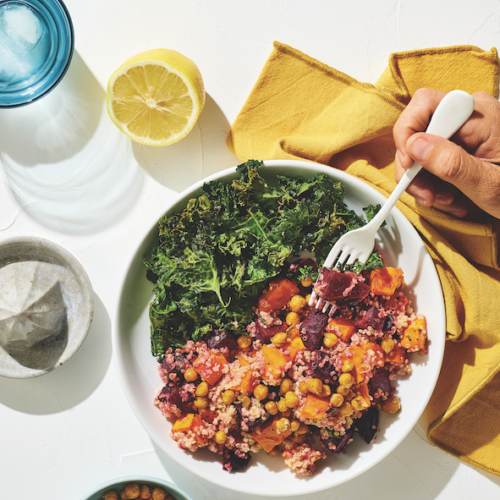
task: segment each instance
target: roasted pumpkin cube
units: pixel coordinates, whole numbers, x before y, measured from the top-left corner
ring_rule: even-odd
[[[276,415],[274,418],[252,432],[253,437],[262,447],[266,452],[270,452],[274,447],[280,445],[292,432],[291,430],[283,432],[279,432],[276,426],[277,421],[282,417],[280,415]]]
[[[292,297],[300,293],[299,288],[291,281],[286,278],[281,278],[271,282],[268,289],[263,292],[258,302],[258,310],[265,312],[278,311],[285,307]]]
[[[406,351],[398,344],[396,344],[391,352],[385,354],[385,361],[389,363],[397,364],[404,363],[408,356]]]
[[[244,375],[241,381],[237,386],[233,387],[234,390],[242,392],[245,392],[249,394],[251,393],[257,384],[254,376],[252,370],[248,370]]]
[[[172,432],[173,434],[181,432],[186,433],[192,431],[199,446],[204,443],[204,440],[199,433],[201,429],[205,429],[205,423],[199,415],[195,414],[188,414],[184,416],[177,419],[172,428]]]
[[[295,337],[289,342],[282,347],[287,351],[288,351],[289,355],[292,360],[296,357],[298,351],[305,350],[305,347],[301,338],[299,337]]]
[[[352,336],[355,332],[356,328],[353,322],[346,318],[340,317],[332,318],[328,323],[327,330],[336,334],[338,338],[347,343],[349,342]]]
[[[265,361],[266,368],[266,372],[264,373],[262,378],[267,381],[271,379],[277,379],[284,373],[286,364],[290,361],[290,358],[284,354],[281,350],[273,346],[265,345],[262,347],[261,351]]]
[[[317,396],[312,394],[308,394],[305,402],[300,412],[300,417],[310,419],[321,419],[329,406],[329,400]]]
[[[382,267],[374,270],[370,273],[370,291],[376,295],[384,295],[388,296],[393,295],[396,290],[403,280],[403,272],[400,268],[386,267]]]
[[[421,350],[425,350],[427,337],[426,328],[426,322],[425,318],[417,319],[406,327],[403,333],[403,338],[401,341],[401,346],[409,352],[413,352]]]
[[[208,384],[213,385],[220,379],[223,374],[223,369],[228,363],[223,354],[215,351],[207,351],[199,356],[193,363],[193,367],[196,371]]]

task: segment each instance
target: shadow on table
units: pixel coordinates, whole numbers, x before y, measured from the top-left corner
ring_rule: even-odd
[[[71,234],[88,234],[104,229],[124,216],[138,197],[144,174],[135,161],[129,139],[116,128],[107,115],[105,93],[77,52],[65,77],[56,89],[39,101],[20,108],[0,110],[0,159],[4,169],[6,181],[20,207],[33,219],[44,227]]]
[[[76,406],[89,398],[102,382],[109,368],[112,354],[111,341],[111,321],[103,304],[99,298],[95,295],[94,317],[92,325],[86,340],[74,357],[61,367],[40,377],[32,379],[12,379],[0,377],[0,403],[20,412],[38,415],[51,414],[61,412]]]
[[[161,184],[173,190],[180,192],[189,187],[194,183],[212,174],[239,164],[239,159],[226,147],[226,140],[229,129],[229,124],[222,111],[213,99],[207,93],[205,106],[193,130],[182,140],[169,146],[163,147],[146,146],[133,142],[132,146],[133,152],[137,161],[151,177]]]

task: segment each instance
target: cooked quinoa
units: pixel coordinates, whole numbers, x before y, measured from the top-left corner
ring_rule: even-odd
[[[425,317],[414,312],[404,292],[403,274],[400,269],[384,268],[370,273],[354,274],[323,269],[315,289],[317,300],[331,302],[331,315],[309,304],[312,290],[311,282],[295,281],[290,276],[273,281],[254,308],[254,321],[247,325],[248,336],[236,339],[224,331],[215,331],[203,342],[189,341],[181,348],[167,350],[158,369],[164,385],[153,401],[166,418],[175,421],[170,434],[180,447],[192,452],[205,447],[222,456],[223,468],[229,471],[244,470],[253,454],[263,449],[272,456],[280,454],[294,473],[311,476],[319,459],[325,459],[328,453],[344,453],[357,434],[369,444],[378,431],[378,412],[384,408],[382,403],[395,395],[390,381],[412,374],[408,352],[427,352]],[[400,408],[391,398],[391,408]],[[301,264],[311,266],[308,258]]]

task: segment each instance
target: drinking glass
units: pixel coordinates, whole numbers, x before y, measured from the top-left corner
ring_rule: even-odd
[[[36,101],[54,89],[64,76],[70,64],[74,48],[74,32],[72,22],[68,11],[62,0],[0,0],[0,108],[8,108],[22,106]]]

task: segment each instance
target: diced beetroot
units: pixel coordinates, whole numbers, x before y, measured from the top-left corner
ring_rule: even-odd
[[[303,322],[300,329],[300,335],[307,350],[318,350],[321,345],[324,330],[329,318],[328,314],[322,313],[319,309],[312,308]]]
[[[392,391],[392,387],[391,383],[389,379],[389,374],[387,370],[380,370],[375,373],[369,382],[370,392],[373,397],[374,395],[374,404],[381,398],[375,396],[378,390],[382,391],[383,395],[381,397],[382,401],[386,399],[391,395]]]
[[[361,281],[357,282],[352,290],[346,298],[346,302],[351,302],[355,300],[361,300],[365,298],[369,295],[370,291],[370,287],[365,283]]]
[[[350,427],[343,436],[335,437],[336,436],[325,437],[321,436],[320,441],[331,453],[336,454],[345,453],[347,445],[353,440],[354,434],[354,430]]]
[[[244,457],[237,456],[232,450],[225,449],[223,455],[223,469],[229,472],[232,472],[244,469],[248,464],[251,458],[250,454],[245,454]]]
[[[237,349],[238,347],[237,343],[233,335],[224,330],[215,330],[207,340],[207,344],[210,349],[221,349],[219,348],[228,347],[229,351]]]
[[[165,385],[158,396],[159,401],[170,405],[174,405],[183,413],[187,411],[186,404],[181,395],[181,392],[179,388],[173,385]]]
[[[326,352],[320,350],[312,352],[310,364],[312,377],[320,379],[323,383],[334,383],[331,373],[335,371]]]
[[[263,343],[269,343],[271,338],[278,333],[282,332],[286,332],[287,328],[287,324],[283,323],[280,325],[276,325],[268,327],[263,326],[260,320],[256,320],[255,323],[256,324],[255,335],[256,339],[261,341]]]
[[[378,411],[376,406],[372,406],[365,411],[360,418],[354,420],[353,423],[354,430],[359,433],[362,439],[368,444],[372,441],[378,429],[379,415]]]
[[[385,321],[385,317],[379,317],[379,310],[375,306],[371,306],[367,309],[361,310],[358,314],[355,321],[355,326],[360,329],[365,329],[371,326],[374,330],[378,331],[382,330]]]
[[[320,284],[321,288],[320,295],[323,300],[328,301],[338,301],[343,299],[348,295],[344,295],[347,289],[353,285],[353,278],[355,275],[351,273],[342,273],[335,269],[329,269],[324,267],[321,271],[322,280]]]
[[[389,315],[385,317],[383,328],[382,328],[384,332],[392,332],[392,330],[395,330],[394,317],[391,315]]]

